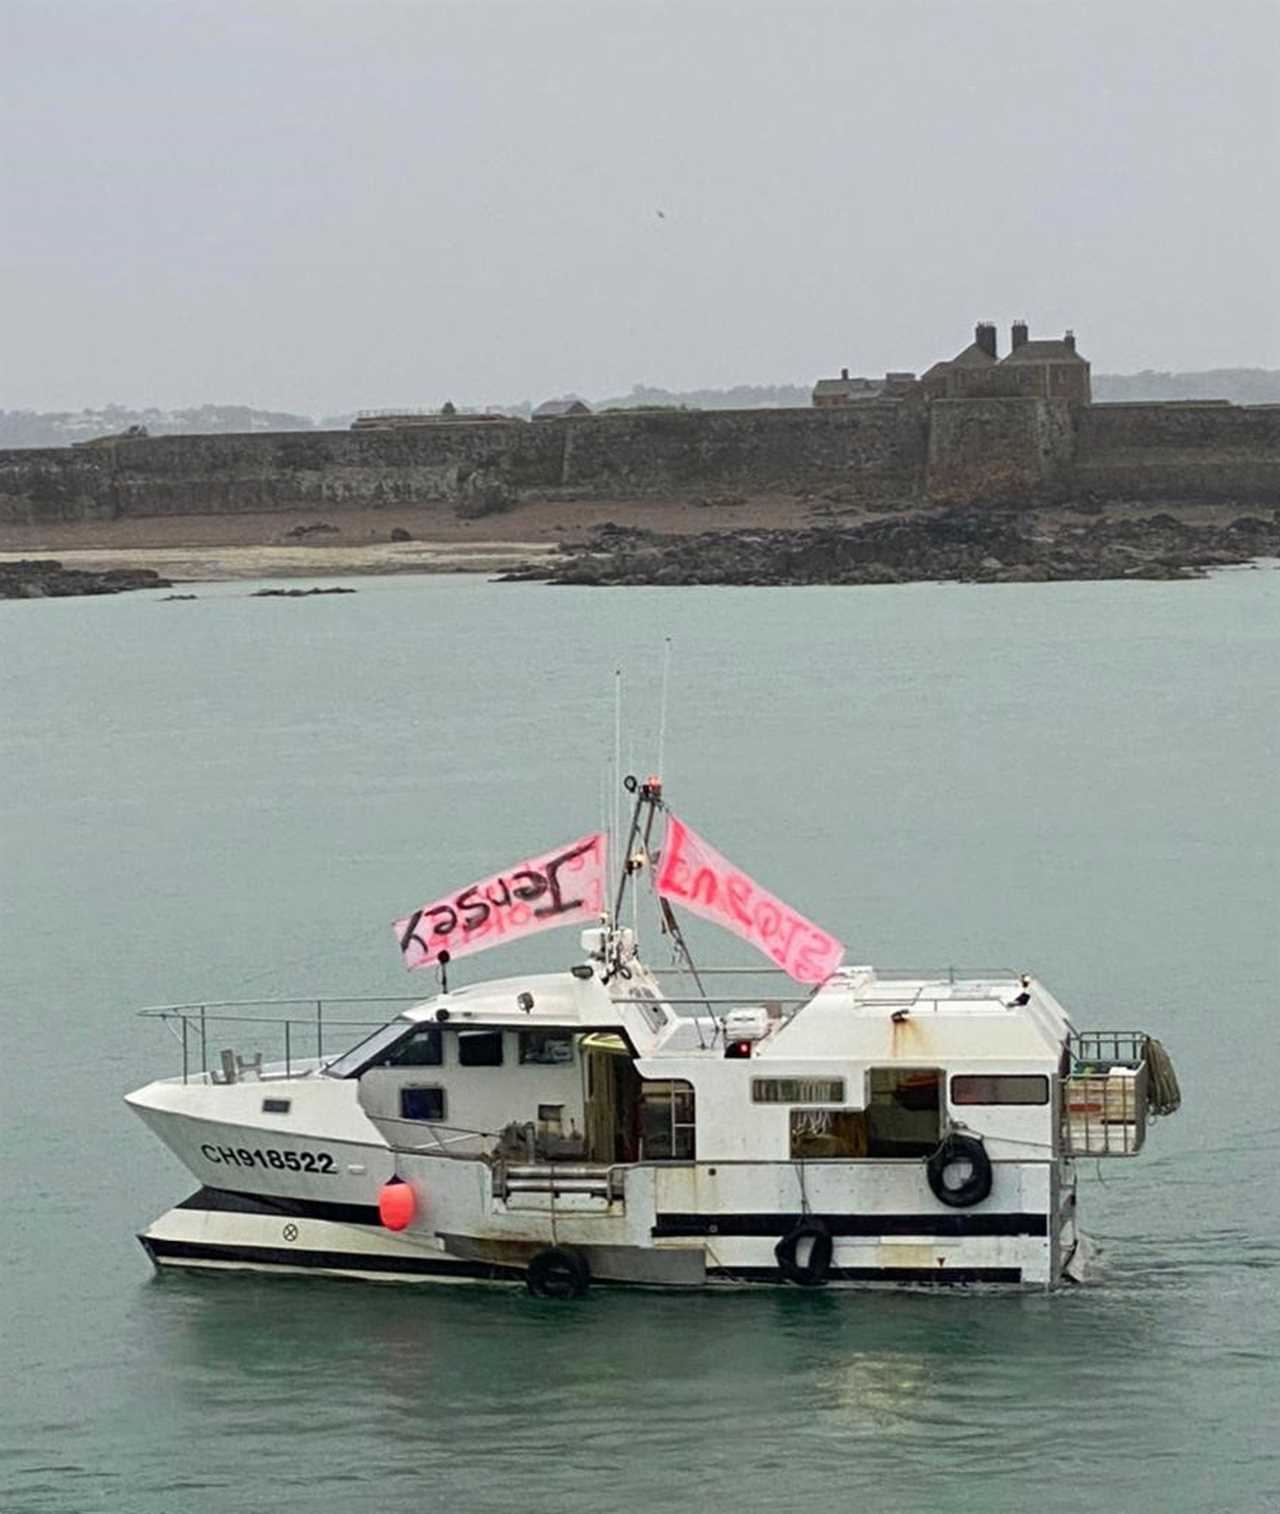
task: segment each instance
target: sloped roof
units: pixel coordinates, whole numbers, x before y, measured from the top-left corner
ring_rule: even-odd
[[[572,414],[591,413],[591,407],[584,401],[573,396],[564,398],[547,400],[538,405],[533,413],[535,417],[548,418]]]
[[[883,386],[876,382],[863,378],[836,378],[817,380],[812,391],[815,396],[837,396],[871,398],[879,394]]]
[[[975,341],[965,348],[950,361],[955,366],[973,367],[992,366],[996,360],[992,358],[989,352]]]
[[[1028,340],[1013,350],[1001,361],[1006,364],[1028,362],[1085,362],[1083,358],[1063,340]]]

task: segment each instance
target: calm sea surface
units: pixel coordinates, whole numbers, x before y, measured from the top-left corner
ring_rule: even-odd
[[[1256,1511],[1280,1507],[1280,960],[1280,573],[1240,570],[1201,583],[778,590],[576,590],[427,578],[358,581],[355,597],[255,601],[243,584],[200,589],[197,603],[163,604],[156,595],[0,605],[0,840],[2,859],[0,1511],[559,1511],[716,1509]],[[1174,1053],[1186,1101],[1138,1159],[1087,1171],[1081,1211],[1102,1252],[1095,1283],[1053,1296],[762,1293],[707,1297],[594,1292],[578,1306],[545,1305],[518,1291],[220,1277],[155,1279],[133,1233],[195,1185],[120,1102],[124,1091],[176,1069],[174,1043],[131,1010],[161,1000],[409,991],[386,922],[429,895],[597,825],[612,734],[612,669],[624,667],[627,765],[653,765],[663,636],[676,648],[665,776],[673,806],[745,867],[846,939],[852,958],[890,965],[1006,963],[1039,971],[1083,1026],[1149,1027]],[[565,962],[573,939],[562,932],[466,965],[469,976]]]

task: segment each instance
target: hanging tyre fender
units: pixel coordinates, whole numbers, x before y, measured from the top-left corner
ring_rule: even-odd
[[[825,1285],[829,1277],[833,1251],[833,1243],[830,1229],[824,1221],[814,1216],[801,1217],[775,1246],[775,1259],[784,1278],[800,1286],[812,1287]],[[806,1240],[811,1241],[808,1259],[803,1265],[797,1262],[798,1247]]]
[[[993,1178],[992,1165],[982,1141],[975,1137],[953,1132],[945,1137],[927,1161],[927,1174],[930,1188],[940,1202],[954,1208],[968,1208],[985,1200],[991,1192]],[[947,1171],[960,1162],[970,1163],[971,1174],[959,1184],[947,1184]]]
[[[586,1292],[590,1282],[590,1271],[585,1257],[577,1249],[566,1246],[553,1246],[537,1253],[530,1259],[526,1274],[526,1284],[529,1292],[539,1298],[561,1300],[579,1298]]]

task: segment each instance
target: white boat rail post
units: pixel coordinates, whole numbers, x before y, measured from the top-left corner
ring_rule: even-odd
[[[206,1006],[200,1005],[200,1032],[202,1073],[208,1078],[207,1044]]]
[[[322,999],[316,999],[316,1022],[317,1056],[318,1061],[323,1062],[323,1003]]]

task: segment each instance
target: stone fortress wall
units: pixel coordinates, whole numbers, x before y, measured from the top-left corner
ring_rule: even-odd
[[[382,430],[143,438],[72,448],[0,451],[0,523],[353,507],[452,507],[465,500],[699,498],[728,494],[811,493],[837,489],[839,499],[873,505],[1036,502],[1078,498],[1280,505],[1280,407],[1239,407],[1221,404],[1080,405],[1061,398],[991,397],[889,400],[832,408],[731,411],[622,411],[544,421],[438,425]]]

